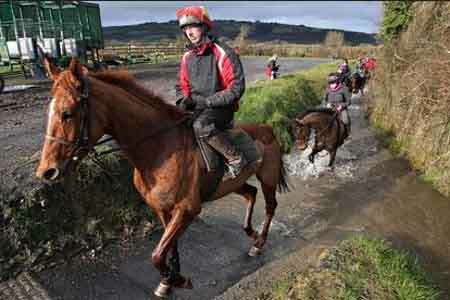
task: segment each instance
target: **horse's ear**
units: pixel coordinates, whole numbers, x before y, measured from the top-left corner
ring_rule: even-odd
[[[302,120],[296,118],[295,121],[298,125],[303,126],[305,125]]]
[[[78,59],[74,58],[72,58],[69,67],[70,72],[73,74],[76,79],[80,80],[82,76],[87,76],[88,72],[89,72],[87,68],[78,61]]]
[[[58,67],[51,62],[50,58],[46,55],[44,55],[43,62],[46,70],[50,79],[54,81],[55,80],[58,78],[61,72]]]

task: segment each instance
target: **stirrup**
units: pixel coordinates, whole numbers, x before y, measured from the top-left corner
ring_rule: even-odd
[[[247,167],[248,162],[244,156],[241,156],[240,160],[237,162],[233,163],[229,163],[227,164],[229,177],[233,179],[237,177],[241,172],[246,165]]]

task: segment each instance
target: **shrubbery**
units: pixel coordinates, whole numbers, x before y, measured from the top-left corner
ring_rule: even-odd
[[[436,188],[445,195],[450,195],[450,76],[450,2],[433,2],[387,2],[385,7],[392,7],[386,11],[382,33],[388,37],[382,50],[378,55],[378,64],[374,78],[374,96],[370,103],[371,118],[374,123],[385,130],[393,133],[398,150],[409,158],[415,168],[422,172],[422,177],[433,183]],[[401,21],[395,21],[396,14]]]

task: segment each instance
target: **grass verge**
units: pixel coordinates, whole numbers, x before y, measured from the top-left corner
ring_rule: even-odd
[[[355,300],[360,299],[383,300],[399,299],[410,300],[437,300],[440,295],[418,263],[417,258],[406,252],[393,249],[391,244],[383,240],[357,237],[341,242],[337,247],[330,250],[323,256],[318,267],[312,267],[299,274],[292,274],[285,279],[275,283],[270,293],[261,295],[256,299],[263,300],[284,300],[288,299],[305,300],[319,299],[324,300]]]

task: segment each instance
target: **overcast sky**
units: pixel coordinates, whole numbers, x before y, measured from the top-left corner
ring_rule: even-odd
[[[382,15],[382,5],[380,1],[88,1],[100,4],[101,11],[102,25],[107,26],[136,24],[148,22],[164,22],[175,19],[175,12],[176,8],[193,5],[202,5],[206,7],[212,19],[226,19],[269,22],[274,22],[332,29],[339,29],[371,33],[377,32]]]

